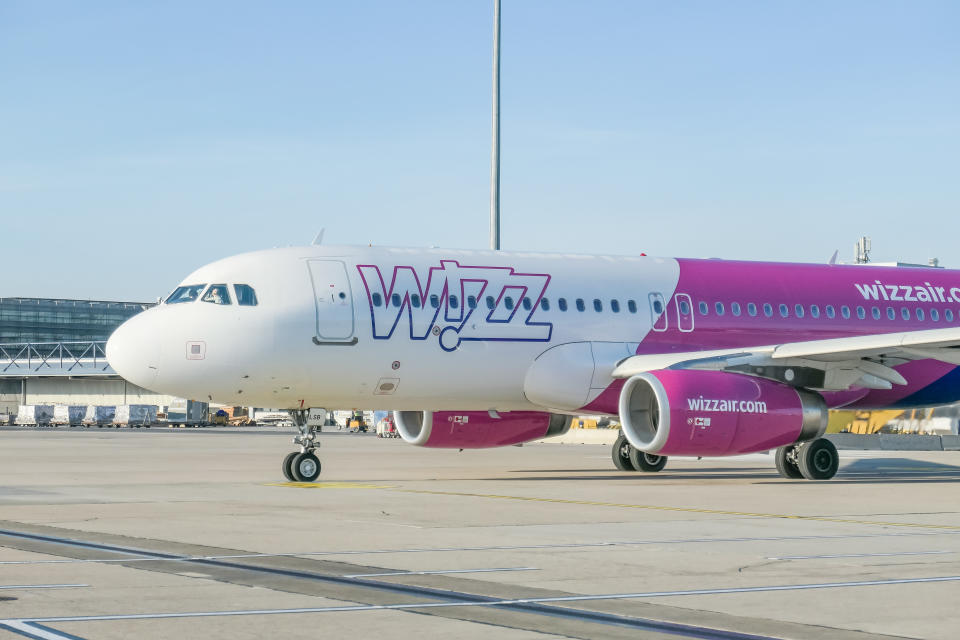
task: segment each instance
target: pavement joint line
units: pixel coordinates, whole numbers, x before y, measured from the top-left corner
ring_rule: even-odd
[[[383,554],[455,552],[587,548],[597,548],[623,546],[643,546],[658,545],[794,541],[933,536],[950,535],[949,531],[918,531],[871,534],[806,535],[786,536],[707,538],[702,538],[605,541],[591,542],[530,545],[505,545],[458,547],[426,547],[422,548],[320,551],[273,553],[254,553],[217,555],[160,557],[139,555],[125,558],[66,559],[46,560],[12,560],[0,561],[1,565],[111,563],[168,562],[192,562],[204,560],[328,556],[373,555]],[[0,530],[0,536],[9,535]],[[134,553],[114,551],[112,553]]]
[[[397,576],[461,574],[474,573],[536,571],[540,569],[533,567],[509,567],[505,568],[460,569],[450,570],[401,571],[377,573],[351,574],[342,575],[343,577],[350,578],[376,577]]]
[[[641,599],[682,596],[785,591],[927,583],[950,582],[960,581],[960,576],[935,576],[923,578],[911,578],[764,586],[607,594],[590,594],[533,598],[468,600],[425,603],[401,603],[385,605],[341,605],[337,606],[279,609],[235,610],[95,615],[0,619],[0,625],[8,625],[16,623],[46,623],[151,619],[241,616],[387,610],[428,609],[458,607],[494,607],[608,600]],[[740,634],[736,637],[757,637]],[[557,613],[569,610],[557,609]]]
[[[776,519],[783,519],[865,525],[920,528],[950,530],[960,530],[960,525],[951,525],[865,520],[806,515],[750,512],[702,508],[659,505],[650,505],[540,497],[536,496],[522,496],[429,490],[407,489],[393,489],[398,492],[459,497],[471,497],[562,504],[609,507],[689,513],[698,513],[744,517]]]
[[[392,489],[396,487],[389,485],[382,485],[366,483],[350,482],[294,482],[281,482],[265,483],[264,486],[291,487],[297,488],[320,489]]]
[[[918,551],[896,552],[862,553],[819,555],[797,556],[766,557],[767,560],[795,560],[818,559],[856,558],[875,557],[910,556],[949,554],[954,554],[958,553],[957,551],[939,550],[934,551]]]
[[[39,584],[37,585],[0,585],[0,590],[21,590],[44,589],[52,589],[75,588],[89,587],[89,584]]]

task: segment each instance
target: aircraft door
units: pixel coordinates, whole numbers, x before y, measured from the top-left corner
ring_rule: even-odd
[[[667,330],[668,326],[668,322],[665,303],[663,295],[658,292],[653,292],[648,295],[651,317],[652,327],[653,331],[662,332]]]
[[[694,328],[694,319],[692,303],[690,296],[684,293],[677,293],[674,298],[677,315],[679,332],[692,332]]]
[[[352,292],[345,264],[339,260],[307,260],[313,289],[316,312],[316,334],[312,340],[317,344],[343,344],[350,345],[358,343],[354,335],[355,317]]]

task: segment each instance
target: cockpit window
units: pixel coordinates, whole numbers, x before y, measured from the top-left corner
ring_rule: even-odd
[[[166,304],[173,304],[193,302],[198,299],[200,292],[207,286],[204,284],[197,284],[178,287],[166,300]]]
[[[258,303],[256,294],[254,290],[251,286],[244,284],[235,284],[234,289],[236,293],[237,304],[243,306],[256,306]]]
[[[231,303],[227,285],[225,284],[212,284],[203,296],[201,300],[204,302],[212,303],[220,305],[230,305]]]

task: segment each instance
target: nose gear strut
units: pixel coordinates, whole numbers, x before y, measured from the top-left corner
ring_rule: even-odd
[[[300,452],[292,452],[285,457],[282,464],[282,470],[284,475],[288,480],[296,482],[313,482],[319,476],[321,469],[321,464],[314,451],[321,445],[317,439],[317,426],[308,423],[309,410],[304,409],[288,410],[288,412],[299,432],[293,439],[293,443],[300,447]]]

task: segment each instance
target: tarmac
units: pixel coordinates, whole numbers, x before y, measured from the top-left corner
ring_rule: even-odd
[[[660,474],[623,473],[613,469],[608,445],[542,443],[484,451],[427,450],[367,435],[321,433],[322,480],[311,484],[285,482],[279,464],[291,447],[292,428],[90,430],[60,429],[0,429],[0,639],[43,639],[407,637],[506,638],[956,638],[960,617],[960,455],[955,451],[843,451],[840,472],[831,482],[789,481],[776,476],[770,454],[723,459],[672,459]]]

